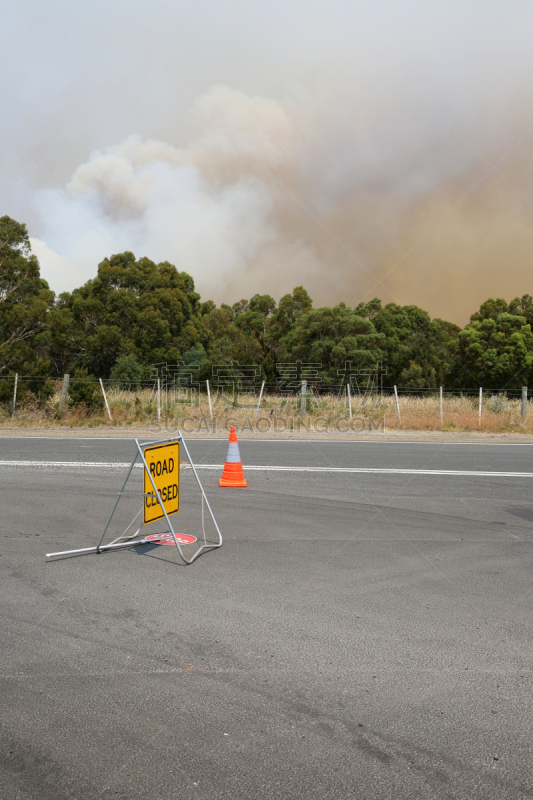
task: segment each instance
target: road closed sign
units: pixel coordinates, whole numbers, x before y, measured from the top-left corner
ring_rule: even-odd
[[[159,445],[144,449],[144,456],[149,472],[144,468],[144,509],[143,522],[147,524],[164,517],[163,509],[154,491],[150,475],[156,486],[167,515],[173,514],[179,511],[180,497],[180,486],[179,482],[180,470],[180,445],[178,441],[169,444]]]

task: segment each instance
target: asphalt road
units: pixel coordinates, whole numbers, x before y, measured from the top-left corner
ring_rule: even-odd
[[[184,568],[173,547],[145,546],[124,551],[46,561],[45,552],[95,545],[124,474],[120,465],[132,458],[131,440],[0,439],[2,651],[0,673],[1,800],[228,798],[307,800],[449,798],[514,800],[533,797],[532,654],[533,446],[376,442],[240,441],[243,464],[272,468],[249,471],[247,490],[219,489],[217,469],[199,472],[224,537],[224,546]],[[184,472],[178,530],[197,534],[200,508],[191,471]],[[205,466],[224,463],[226,442],[194,440],[189,446],[194,461]],[[119,534],[137,510],[135,499],[127,499],[116,523]],[[327,472],[331,469],[413,469],[413,473]],[[278,471],[282,466],[325,468],[322,472]]]

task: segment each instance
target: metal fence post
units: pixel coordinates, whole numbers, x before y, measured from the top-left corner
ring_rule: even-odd
[[[301,393],[300,412],[300,416],[305,417],[307,404],[306,405],[307,395],[307,381],[302,379],[301,384]]]
[[[159,423],[161,420],[161,391],[160,378],[157,378],[157,417]]]
[[[394,390],[396,406],[398,419],[400,426],[401,424],[401,415],[400,411],[398,394],[396,385],[394,385]]]
[[[16,402],[17,391],[18,381],[18,373],[16,373],[15,378],[14,386],[13,405],[12,414],[16,413],[15,412]]]
[[[521,414],[522,422],[525,423],[527,418],[527,393],[528,389],[527,385],[522,387],[521,410]]]
[[[60,406],[63,410],[66,407],[69,382],[69,374],[64,374],[63,384],[61,394],[60,402]]]
[[[256,414],[259,413],[261,401],[262,400],[263,392],[265,385],[265,381],[263,381],[262,384],[261,388],[258,402],[256,412]]]
[[[351,397],[350,384],[348,381],[347,386],[347,396],[348,400],[349,418],[352,419],[352,410]]]
[[[109,406],[106,394],[104,388],[102,379],[100,378],[99,380],[106,407],[110,421],[112,421],[112,417]]]
[[[442,428],[443,424],[443,388],[441,385],[440,390],[440,425]]]
[[[481,386],[479,392],[479,400],[478,421],[478,427],[482,426],[481,425],[482,404],[482,395],[483,391]]]
[[[211,422],[213,419],[213,415],[211,397],[210,391],[209,380],[206,380],[206,386],[208,399],[210,414]]]

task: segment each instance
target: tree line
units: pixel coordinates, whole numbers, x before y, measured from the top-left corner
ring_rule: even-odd
[[[275,382],[278,362],[320,362],[322,382],[325,386],[341,383],[338,372],[349,362],[357,369],[371,369],[380,360],[388,372],[384,383],[414,389],[428,389],[439,386],[504,390],[528,384],[533,376],[533,299],[529,294],[511,301],[487,299],[464,328],[435,317],[415,305],[382,304],[378,298],[351,307],[342,302],[332,307],[315,307],[305,287],[299,286],[276,302],[271,296],[258,294],[230,305],[204,301],[195,290],[193,278],[167,261],[157,264],[147,258],[137,259],[131,251],[113,255],[99,263],[96,277],[75,290],[56,295],[40,275],[38,259],[31,252],[26,226],[6,216],[0,218],[0,376],[19,374],[35,378],[35,394],[52,391],[44,379],[66,373],[136,382],[149,377],[152,364],[164,362],[199,365],[198,380],[210,378],[213,365],[260,365],[265,381]]]

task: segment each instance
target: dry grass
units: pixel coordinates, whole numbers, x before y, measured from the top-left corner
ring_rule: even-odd
[[[236,405],[221,396],[212,395],[213,423],[206,394],[189,398],[184,391],[179,397],[162,392],[161,423],[157,418],[157,398],[154,389],[144,389],[134,392],[111,389],[107,392],[112,418],[110,422],[105,408],[91,411],[82,406],[60,409],[60,385],[55,394],[43,408],[29,395],[12,416],[5,407],[0,407],[0,428],[83,427],[117,426],[174,430],[179,427],[207,429],[226,429],[230,423],[243,430],[256,428],[258,420],[268,419],[270,432],[300,429],[300,398],[264,394],[258,414],[256,408],[258,397],[245,397],[246,406]],[[521,420],[521,400],[484,396],[480,426],[478,419],[478,398],[445,395],[443,402],[443,418],[441,423],[438,395],[423,397],[408,395],[400,396],[401,425],[398,417],[394,396],[352,397],[352,415],[359,420],[355,429],[360,431],[363,419],[368,429],[368,419],[378,421],[384,417],[386,429],[463,432],[508,433],[512,432],[533,434],[533,409],[524,425]],[[306,423],[312,430],[334,429],[337,422],[348,419],[347,396],[339,397],[328,395],[309,401]]]
[[[394,398],[385,398],[383,405],[386,417],[386,427],[392,429],[407,429],[414,430],[472,432],[478,431],[488,433],[533,433],[533,409],[529,411],[525,424],[521,420],[521,400],[506,400],[499,396],[483,398],[481,414],[481,425],[479,421],[479,397],[461,397],[450,395],[443,397],[442,425],[441,425],[439,396],[426,397],[404,396],[399,398],[401,425],[398,419]]]

